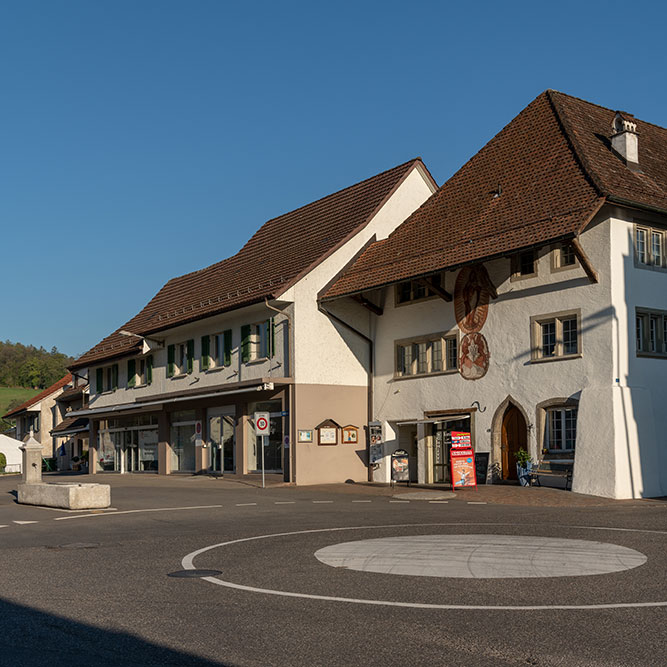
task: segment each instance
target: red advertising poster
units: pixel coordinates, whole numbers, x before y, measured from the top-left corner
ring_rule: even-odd
[[[470,432],[463,432],[451,431],[451,447],[471,447],[471,436]]]
[[[453,490],[460,488],[477,486],[476,479],[474,457],[474,453],[472,447],[460,448],[456,448],[452,447],[450,451],[451,471],[451,478]]]

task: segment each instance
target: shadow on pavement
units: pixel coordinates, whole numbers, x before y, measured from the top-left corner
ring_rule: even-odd
[[[81,622],[57,616],[0,599],[0,617],[2,621],[2,636],[0,642],[0,666],[19,665],[23,667],[50,665],[87,666],[146,665],[164,665],[202,667],[219,667],[227,663],[210,660],[148,642],[134,635],[119,631],[101,629]]]

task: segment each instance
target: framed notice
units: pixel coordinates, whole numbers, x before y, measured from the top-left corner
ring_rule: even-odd
[[[313,443],[313,429],[308,430],[298,430],[298,443]]]
[[[338,444],[338,434],[340,427],[335,421],[328,419],[319,424],[316,428],[318,440],[318,445],[323,445],[330,446]]]
[[[456,448],[452,447],[450,451],[451,474],[452,490],[468,487],[477,487],[474,454],[473,449],[469,447],[463,448],[464,447]]]
[[[343,444],[357,444],[359,440],[359,430],[357,426],[349,425],[342,428],[342,440]]]
[[[465,432],[451,431],[451,447],[471,447],[471,436],[470,432]]]

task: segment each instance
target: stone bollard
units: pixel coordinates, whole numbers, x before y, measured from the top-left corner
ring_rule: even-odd
[[[31,429],[29,438],[25,444],[19,448],[22,450],[22,480],[24,484],[38,484],[42,482],[42,446],[34,437],[32,429]]]

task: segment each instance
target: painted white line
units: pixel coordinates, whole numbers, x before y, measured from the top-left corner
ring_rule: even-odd
[[[381,606],[390,606],[408,608],[450,610],[517,611],[564,610],[589,610],[635,608],[667,607],[667,601],[614,603],[583,605],[543,605],[509,606],[436,604],[401,602],[338,597],[265,589],[237,584],[212,577],[202,577],[204,581],[225,587],[244,591],[278,596]],[[395,524],[375,526],[363,526],[315,529],[262,535],[234,540],[204,547],[185,556],[182,560],[182,569],[195,570],[194,560],[197,556],[211,550],[240,543],[277,537],[339,531],[435,526],[518,526],[524,528],[531,526],[546,527],[542,524],[529,524],[476,522],[454,523]],[[601,530],[646,533],[667,535],[667,531],[658,531],[652,530],[562,525],[556,524],[548,527],[587,530]]]
[[[295,504],[295,501],[275,501],[274,504],[278,505]]]
[[[85,518],[90,518],[106,516],[115,516],[123,514],[128,514],[150,512],[177,511],[184,510],[222,508],[222,505],[210,505],[208,506],[199,506],[177,507],[160,508],[140,509],[109,512],[103,512],[95,514],[89,514],[72,516],[58,517],[53,519],[58,521]]]
[[[24,521],[14,520],[13,523],[20,525],[26,525],[31,524],[38,523],[38,521]]]
[[[238,507],[249,506],[255,506],[258,504],[256,503],[240,503],[235,505]]]
[[[63,513],[78,514],[85,511],[98,513],[103,512],[114,512],[118,510],[112,507],[89,510],[75,510],[60,508],[45,507],[39,506],[33,506],[37,509],[59,512]]]
[[[9,527],[8,525],[0,525],[0,528],[4,528]]]
[[[369,500],[352,500],[353,503],[370,503],[373,501]]]
[[[311,501],[315,504],[329,504],[335,502],[332,500],[313,500],[315,501]]]
[[[488,504],[486,502],[478,501],[467,501],[467,504],[480,505],[484,505]]]
[[[401,500],[389,500],[389,503],[408,503],[411,501]]]
[[[431,501],[428,501],[430,505],[431,504],[448,504],[449,501],[435,500]]]

